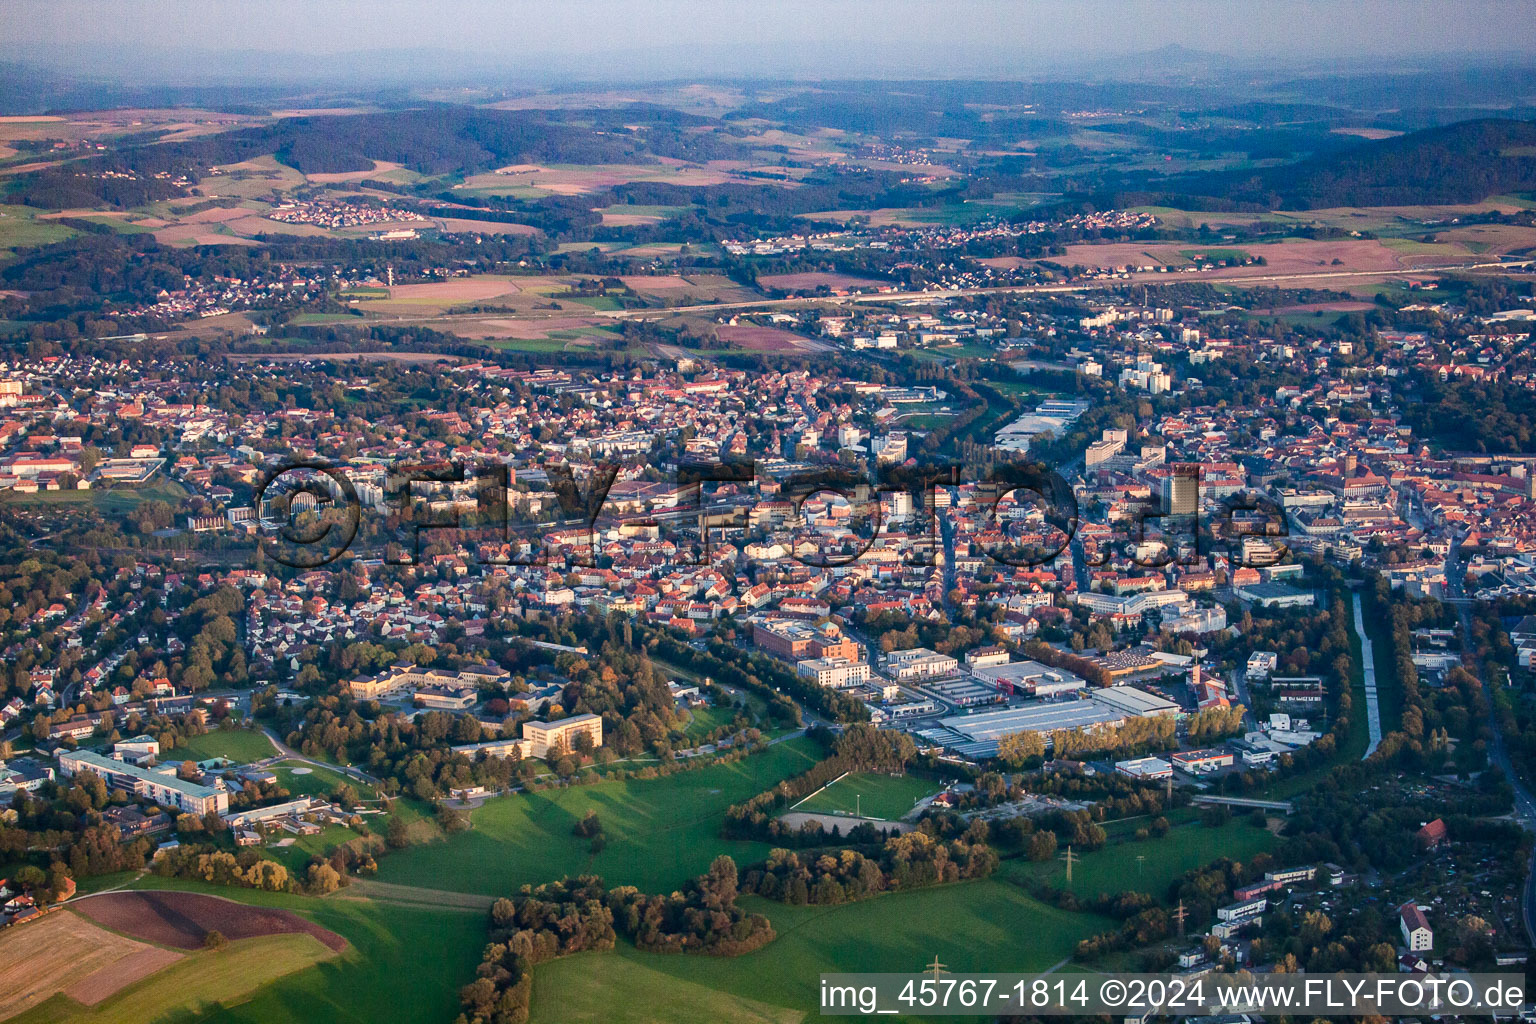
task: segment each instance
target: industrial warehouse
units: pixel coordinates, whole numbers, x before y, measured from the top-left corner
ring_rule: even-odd
[[[975,760],[996,755],[998,741],[1002,736],[1019,732],[1037,732],[1047,734],[1059,730],[1082,729],[1087,730],[1114,727],[1133,717],[1149,717],[1176,714],[1180,708],[1173,702],[1137,687],[1122,686],[1090,690],[1085,699],[1044,700],[996,710],[940,718],[934,727],[915,731],[915,735],[932,745],[946,748],[963,757]]]

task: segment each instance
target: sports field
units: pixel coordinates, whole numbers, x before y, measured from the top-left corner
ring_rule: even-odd
[[[941,787],[930,780],[908,775],[896,776],[873,773],[855,773],[838,780],[794,807],[796,811],[855,815],[885,820],[898,820],[911,810],[918,800],[938,792]]]
[[[1038,902],[1013,885],[994,879],[884,896],[838,907],[792,907],[752,897],[742,899],[744,908],[769,916],[779,937],[763,949],[739,958],[682,957],[646,954],[624,943],[611,953],[582,954],[542,965],[535,970],[530,1022],[534,1024],[662,1024],[685,1020],[727,1024],[814,1019],[819,973],[841,971],[915,972],[936,956],[953,971],[1039,971],[1070,956],[1078,940],[1112,927],[1112,922],[1092,915],[1062,911]]]
[[[517,890],[519,886],[587,872],[601,874],[610,886],[634,885],[648,892],[669,891],[706,870],[715,855],[729,853],[742,865],[767,857],[767,843],[726,841],[719,834],[726,808],[809,768],[818,758],[818,748],[809,740],[797,737],[740,761],[685,771],[660,779],[611,781],[493,799],[472,813],[473,829],[438,842],[397,851],[379,861],[379,881],[500,896]],[[596,811],[608,842],[601,854],[591,855],[588,840],[572,835],[572,828],[590,810]]]
[[[271,768],[278,777],[278,783],[294,796],[329,796],[342,782],[352,786],[361,799],[373,799],[376,795],[374,790],[368,785],[334,770],[297,761],[283,761]]]

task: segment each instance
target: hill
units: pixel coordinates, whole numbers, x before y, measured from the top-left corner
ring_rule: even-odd
[[[1268,209],[1312,209],[1345,206],[1430,205],[1476,202],[1498,194],[1536,190],[1536,122],[1482,118],[1433,128],[1312,157],[1299,162],[1255,171],[1220,171],[1168,180],[1171,204],[1193,209],[1206,208],[1211,201]]]
[[[695,129],[698,118],[650,105],[632,105],[621,112],[532,112],[440,105],[374,113],[297,117],[183,141],[160,142],[155,137],[132,139],[117,151],[15,178],[6,200],[53,209],[98,205],[123,208],[181,193],[164,178],[201,177],[208,168],[275,154],[278,160],[307,174],[371,170],[377,161],[396,163],[423,175],[470,174],[512,164],[585,164],[649,163],[661,156],[700,161],[738,154],[735,146]],[[134,180],[99,178],[102,170],[135,174]]]

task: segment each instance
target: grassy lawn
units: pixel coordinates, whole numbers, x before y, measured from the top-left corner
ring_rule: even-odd
[[[459,1013],[458,988],[472,979],[487,937],[487,920],[483,912],[337,898],[318,899],[286,894],[271,894],[147,876],[135,888],[196,890],[252,904],[288,908],[345,937],[350,944],[340,955],[309,969],[290,974],[254,992],[248,1001],[197,1018],[204,1024],[270,1024],[277,1021],[324,1022],[328,1024],[441,1024]],[[149,1015],[139,1015],[133,1024],[154,1019]]]
[[[199,951],[88,1009],[60,994],[11,1020],[24,1024],[139,1024],[175,1015],[188,1017],[239,1001],[262,986],[336,955],[311,935],[295,934],[266,936],[236,941],[220,952]]]
[[[1396,672],[1396,661],[1392,654],[1391,636],[1385,622],[1370,615],[1368,610],[1363,609],[1363,617],[1372,643],[1382,732],[1383,736],[1400,729],[1403,709],[1403,690]],[[1360,705],[1364,710],[1364,698],[1360,697]]]
[[[371,786],[327,768],[294,761],[285,761],[272,766],[279,784],[294,796],[329,796],[342,782],[351,785],[361,799],[373,799],[377,795]]]
[[[186,489],[176,481],[157,476],[146,484],[138,486],[120,485],[109,488],[95,487],[89,490],[76,490],[40,491],[31,494],[7,493],[0,504],[41,505],[68,504],[93,504],[104,513],[121,514],[130,510],[143,501],[162,500],[177,508],[188,495]]]
[[[695,707],[690,710],[690,719],[684,731],[686,736],[690,739],[700,738],[719,728],[729,726],[736,716],[735,708],[725,707]]]
[[[275,756],[276,750],[264,734],[256,730],[238,729],[218,729],[201,736],[194,737],[171,751],[164,751],[161,759],[165,761],[180,761],[189,759],[201,761],[222,757],[243,764]]]
[[[1065,881],[1065,861],[1033,862],[1018,859],[1005,862],[1000,874],[1011,880],[1044,882],[1056,888],[1069,888],[1077,896],[1090,898],[1101,893],[1141,890],[1161,899],[1170,882],[1186,872],[1225,856],[1241,861],[1272,848],[1276,839],[1268,830],[1252,825],[1246,819],[1232,821],[1213,829],[1196,823],[1177,827],[1161,838],[1113,843],[1098,850],[1078,855],[1070,887]],[[1138,864],[1138,855],[1146,859]]]
[[[762,950],[739,958],[686,957],[646,954],[625,943],[611,953],[584,954],[555,961],[536,968],[530,1020],[535,1024],[670,1024],[675,1021],[709,1021],[713,1024],[809,1020],[815,1015],[818,978],[821,972],[911,972],[937,957],[953,971],[1040,971],[1070,956],[1078,940],[1112,926],[1096,916],[1062,911],[1037,902],[1016,887],[995,879],[883,896],[837,907],[792,907],[749,896],[742,906],[770,917],[779,936]]]
[[[811,812],[852,814],[861,813],[865,816],[885,820],[897,820],[910,811],[917,801],[938,791],[941,787],[930,780],[908,775],[896,776],[868,773],[856,773],[839,780],[796,806],[794,810]]]
[[[729,852],[741,866],[765,858],[770,848],[767,843],[726,841],[718,835],[727,807],[809,768],[818,758],[818,747],[802,738],[775,745],[740,762],[712,765],[659,779],[611,781],[493,799],[472,813],[473,829],[440,842],[397,851],[380,861],[379,881],[493,895],[515,892],[519,886],[587,872],[601,874],[609,886],[635,885],[649,892],[667,891],[705,871],[715,855]],[[572,835],[572,828],[589,810],[596,810],[609,842],[606,850],[591,856],[588,841]]]
[[[1363,671],[1363,650],[1360,637],[1355,630],[1352,605],[1345,603],[1344,612],[1350,640],[1352,674],[1350,681],[1350,690],[1352,698],[1350,728],[1347,741],[1339,745],[1337,760],[1341,762],[1362,760],[1369,745],[1368,711]]]

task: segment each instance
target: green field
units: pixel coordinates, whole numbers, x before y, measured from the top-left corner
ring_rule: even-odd
[[[684,730],[685,734],[690,740],[702,737],[719,728],[729,726],[735,718],[736,708],[704,706],[690,709],[690,718]]]
[[[327,899],[254,892],[149,876],[134,887],[148,889],[180,889],[203,892],[255,905],[288,908],[345,937],[351,945],[338,956],[264,986],[246,1002],[196,1018],[203,1024],[268,1024],[279,1021],[324,1022],[328,1024],[443,1024],[458,1015],[458,988],[471,980],[487,937],[486,914],[460,908],[407,905],[349,898],[345,891]],[[153,1019],[141,1015],[132,1024]]]
[[[77,234],[74,230],[56,221],[40,221],[35,216],[43,211],[19,205],[0,205],[0,250],[9,250],[17,248],[45,245],[67,239]]]
[[[917,801],[938,791],[942,787],[930,780],[908,775],[896,776],[868,773],[856,773],[842,778],[794,807],[797,811],[850,814],[860,813],[864,816],[884,820],[898,820],[913,808]]]
[[[600,296],[569,297],[561,296],[554,296],[560,301],[570,301],[599,311],[611,311],[624,308],[617,298],[607,295]]]
[[[654,217],[664,219],[669,218],[691,209],[691,207],[666,205],[624,204],[615,204],[596,211],[603,214]]]
[[[369,785],[330,769],[296,761],[285,761],[272,766],[280,785],[288,790],[294,796],[328,796],[342,783],[350,784],[362,799],[374,799],[377,794]]]
[[[380,861],[379,881],[493,895],[515,892],[519,886],[587,872],[601,874],[609,885],[635,885],[648,892],[668,891],[706,870],[714,856],[729,852],[742,866],[765,858],[770,848],[766,843],[726,841],[718,836],[726,808],[812,766],[820,753],[812,741],[797,737],[739,762],[717,764],[656,779],[611,781],[493,799],[471,813],[474,829],[439,842],[396,851]],[[597,811],[609,845],[595,857],[590,854],[588,841],[572,835],[572,827],[590,810]]]
[[[40,491],[30,494],[6,493],[0,503],[24,505],[93,505],[104,513],[121,514],[130,510],[143,501],[160,500],[177,507],[189,494],[179,482],[158,476],[148,483],[140,486],[118,485],[108,489],[97,486],[87,490],[62,489],[57,491]]]
[[[1079,854],[1070,886],[1065,882],[1065,861],[1033,862],[1018,860],[1006,862],[1001,872],[1003,877],[1015,880],[1043,882],[1055,888],[1069,889],[1077,896],[1090,898],[1102,893],[1116,893],[1127,890],[1146,892],[1160,898],[1169,884],[1184,873],[1226,856],[1240,862],[1274,847],[1275,836],[1266,829],[1258,827],[1243,818],[1212,829],[1197,823],[1176,827],[1162,837],[1140,842],[1129,841],[1110,844],[1096,851]]]
[[[270,758],[276,754],[276,749],[264,734],[256,730],[240,729],[217,729],[204,735],[191,738],[172,750],[162,752],[161,761],[181,761],[190,759],[200,761],[224,758],[243,764]]]
[[[913,972],[936,956],[953,971],[1041,971],[1069,957],[1080,939],[1113,927],[1106,919],[1051,908],[1001,880],[987,880],[884,896],[838,907],[793,907],[752,897],[741,900],[745,909],[769,915],[779,936],[763,950],[737,958],[685,957],[646,954],[624,943],[611,953],[583,954],[539,966],[535,972],[530,1021],[534,1024],[665,1024],[681,1021],[706,1021],[717,1024],[814,1019],[819,973],[838,971]]]
[[[1425,242],[1409,238],[1382,238],[1382,245],[1396,252],[1408,255],[1457,255],[1465,251],[1458,245],[1453,243]]]
[[[60,993],[25,1013],[9,1019],[20,1024],[141,1024],[148,1021],[195,1016],[237,1001],[267,984],[329,958],[335,955],[314,937],[302,934],[264,936],[237,941],[218,952],[199,951],[88,1009]]]

